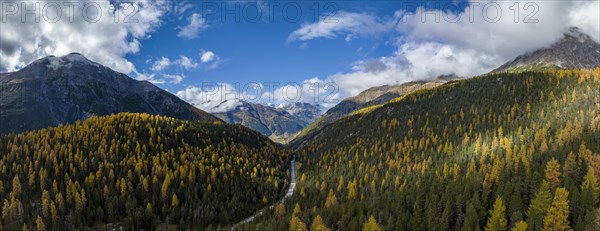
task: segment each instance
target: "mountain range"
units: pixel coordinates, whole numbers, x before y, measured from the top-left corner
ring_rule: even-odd
[[[210,121],[216,122],[220,119],[229,123],[241,124],[275,140],[282,142],[290,141],[291,147],[297,147],[303,143],[306,137],[311,136],[322,128],[359,109],[385,103],[395,98],[417,90],[435,87],[459,78],[453,75],[441,76],[431,81],[420,81],[394,85],[379,86],[368,89],[355,96],[345,99],[322,115],[319,106],[306,103],[295,103],[276,106],[253,103],[240,100],[235,107],[224,112],[213,113],[213,116],[183,101],[177,97],[145,81],[137,81],[92,61],[77,53],[73,53],[62,57],[49,56],[36,61],[16,72],[8,73],[0,73],[0,95],[3,99],[0,103],[0,133],[19,132],[82,120],[94,115],[106,115],[121,112],[142,112],[184,119]],[[588,35],[583,33],[577,27],[572,27],[556,42],[546,47],[521,55],[494,70],[494,72],[520,71],[533,69],[564,68],[589,68],[597,66],[600,61],[600,45]]]
[[[191,105],[172,94],[155,86],[147,81],[137,81],[123,74],[89,60],[79,53],[72,53],[62,57],[51,56],[37,60],[18,71],[0,74],[0,133],[15,133],[83,120],[95,115],[107,115],[122,112],[136,112],[167,116],[181,119],[214,122],[220,122],[217,118]]]
[[[322,115],[318,106],[306,104],[271,106],[239,101],[234,109],[210,115],[146,81],[137,81],[74,53],[61,57],[50,56],[36,61],[16,72],[0,74],[0,133],[21,133],[14,135],[0,135],[0,153],[2,217],[0,227],[7,230],[47,227],[57,230],[83,230],[94,224],[121,223],[129,230],[188,229],[222,230],[249,216],[251,221],[237,226],[237,230],[310,230],[498,230],[599,230],[600,218],[600,138],[600,44],[573,27],[553,45],[520,56],[489,73],[467,79],[449,75],[429,81],[410,82],[399,85],[373,87],[345,100]],[[290,142],[285,150],[262,135]],[[273,204],[287,193],[287,186],[293,186],[291,195],[281,204]]]
[[[217,112],[212,114],[224,121],[234,124],[240,124],[256,131],[278,142],[285,142],[289,137],[317,119],[321,115],[319,107],[306,103],[296,103],[277,106],[272,106],[249,102],[241,100],[237,100],[235,107],[224,112]],[[227,104],[229,101],[225,101],[221,104]]]

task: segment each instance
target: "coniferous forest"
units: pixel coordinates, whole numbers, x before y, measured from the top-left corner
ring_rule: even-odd
[[[322,1],[318,0],[92,0],[0,0],[0,231],[600,231],[600,10],[600,0],[477,1],[473,0]]]
[[[568,230],[600,230],[600,68],[592,70],[581,69],[489,74],[465,80],[454,81],[432,89],[420,90],[383,104],[361,109],[326,127],[300,149],[287,151],[254,132],[239,125],[187,121],[146,114],[124,113],[101,117],[92,117],[82,122],[18,134],[5,135],[0,138],[0,199],[2,203],[2,227],[7,230],[81,230],[118,222],[128,230],[151,230],[163,227],[174,229],[225,229],[280,199],[286,190],[290,178],[289,161],[295,153],[299,168],[295,193],[282,204],[278,204],[251,222],[239,225],[238,230]]]
[[[493,73],[465,80],[452,81],[436,88],[419,90],[386,103],[361,109],[324,128],[298,150],[285,150],[257,133],[238,125],[228,125],[218,122],[194,122],[147,114],[125,113],[89,119],[70,124],[0,137],[0,200],[2,204],[2,228],[8,230],[82,230],[117,223],[128,230],[181,229],[225,229],[277,201],[284,195],[290,180],[289,160],[296,154],[299,168],[295,193],[282,204],[278,204],[254,220],[235,227],[239,230],[585,230],[600,230],[600,68],[592,70],[582,69]]]
[[[554,70],[550,71],[491,74],[460,81],[454,81],[434,89],[417,91],[386,104],[363,109],[325,128],[319,137],[314,139],[299,150],[298,162],[302,162],[295,194],[286,205],[279,206],[265,216],[241,227],[242,230],[502,230],[600,230],[600,190],[598,182],[600,175],[600,68],[593,70]]]
[[[246,217],[278,198],[285,192],[289,177],[289,155],[263,136],[238,125],[193,122],[145,114],[124,113],[105,117],[91,117],[83,122],[14,135],[3,136],[0,140],[0,200],[2,204],[2,227],[7,230],[80,230],[92,227],[96,224],[120,223],[128,230],[152,230],[161,224],[173,224],[176,229],[233,223]]]

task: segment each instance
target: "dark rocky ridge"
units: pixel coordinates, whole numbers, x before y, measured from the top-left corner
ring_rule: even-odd
[[[217,112],[212,114],[229,123],[236,124],[240,124],[246,127],[254,130],[264,135],[268,136],[273,140],[279,142],[283,142],[291,135],[299,131],[320,116],[319,110],[315,105],[300,103],[292,105],[284,105],[280,107],[274,107],[260,104],[250,103],[245,101],[239,100],[239,105],[232,109],[225,112]]]
[[[185,102],[174,95],[157,87],[146,81],[137,81],[123,74],[89,60],[80,54],[74,53],[61,57],[51,56],[37,60],[17,72],[0,73],[0,133],[15,133],[83,120],[95,115],[107,115],[122,112],[139,112],[167,116],[181,119],[214,122],[221,121],[215,117]]]
[[[582,32],[576,27],[570,27],[559,40],[547,47],[530,52],[519,56],[494,70],[493,72],[501,72],[524,69],[547,68],[594,68],[600,66],[600,43],[596,42],[588,35]]]

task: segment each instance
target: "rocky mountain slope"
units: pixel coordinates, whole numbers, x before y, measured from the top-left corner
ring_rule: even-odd
[[[24,68],[16,72],[0,74],[0,129],[0,133],[21,132],[85,119],[95,115],[107,115],[120,112],[141,112],[189,120],[195,120],[215,122],[219,120],[215,117],[191,105],[146,81],[137,81],[124,74],[116,72],[111,69],[89,60],[80,54],[73,53],[62,57],[51,56],[37,60]]]
[[[563,37],[548,47],[536,50],[519,56],[496,69],[492,72],[501,72],[514,70],[518,71],[523,70],[529,70],[543,68],[592,68],[600,66],[600,43],[596,42],[588,35],[582,32],[576,27],[571,27],[563,35]]]
[[[218,112],[212,114],[229,123],[242,125],[269,137],[275,141],[281,142],[286,139],[291,135],[299,131],[313,121],[320,114],[318,108],[312,105],[300,103],[288,106],[274,107],[261,104],[250,103],[239,99],[236,107],[225,112]],[[222,103],[228,103],[226,100]]]
[[[309,103],[299,102],[294,103],[286,104],[277,106],[277,108],[280,108],[288,112],[288,113],[309,124],[319,119],[322,114],[319,105],[313,105]]]

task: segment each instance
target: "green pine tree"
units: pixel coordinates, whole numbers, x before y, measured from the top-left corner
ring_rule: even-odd
[[[543,181],[540,187],[534,196],[527,211],[527,222],[533,230],[540,230],[542,227],[544,218],[550,207],[552,202],[551,194],[547,182]]]
[[[379,226],[379,225],[373,216],[370,216],[367,222],[363,224],[362,230],[365,231],[382,231],[382,230]]]
[[[568,199],[569,193],[566,189],[562,188],[557,188],[552,204],[549,210],[544,219],[544,225],[543,230],[548,231],[566,231],[570,229],[568,217],[569,213],[569,204]]]
[[[502,201],[501,197],[497,197],[493,205],[493,209],[489,211],[490,213],[490,217],[487,222],[485,229],[487,231],[503,231],[507,230],[507,223],[508,223],[505,217],[506,209]]]

